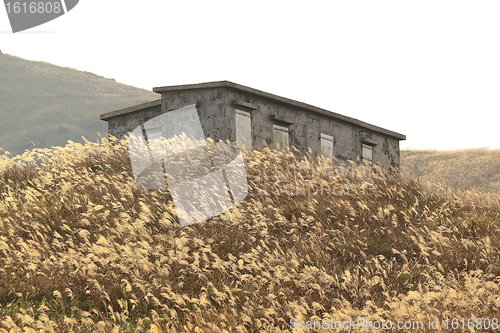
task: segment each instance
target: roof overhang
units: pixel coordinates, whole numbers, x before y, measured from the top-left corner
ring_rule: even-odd
[[[400,140],[407,140],[405,135],[376,126],[354,118],[346,116],[298,101],[276,95],[235,83],[228,81],[216,81],[197,84],[191,84],[170,86],[158,87],[153,88],[154,92],[159,93],[189,90],[217,88],[227,88],[252,94],[278,102],[314,112],[368,129]],[[110,118],[137,111],[161,105],[161,99],[110,112],[100,115],[100,119],[106,121]]]
[[[406,140],[406,135],[405,135],[392,131],[367,123],[351,117],[346,116],[330,111],[304,103],[294,100],[269,93],[245,86],[228,81],[214,81],[216,82],[211,82],[196,84],[191,84],[171,86],[157,87],[153,88],[154,92],[158,93],[188,90],[215,88],[223,87],[253,94],[262,97],[318,113],[353,124],[357,125],[364,128],[396,138],[400,140]]]
[[[129,107],[109,112],[100,115],[100,119],[106,121],[110,118],[133,112],[142,110],[161,105],[161,99],[160,99],[144,103]]]

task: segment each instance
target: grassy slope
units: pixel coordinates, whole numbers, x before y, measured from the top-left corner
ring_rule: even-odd
[[[500,150],[476,149],[464,149],[460,150],[439,151],[433,150],[414,150],[401,152],[401,165],[403,173],[407,174],[419,179],[424,182],[439,183],[446,185],[459,190],[470,190],[474,189],[484,192],[488,192],[500,194]]]
[[[238,208],[208,221],[184,228],[179,227],[169,192],[140,189],[134,182],[125,146],[93,145],[75,145],[45,153],[49,157],[45,166],[35,169],[22,167],[31,159],[28,154],[17,160],[0,161],[0,326],[8,330],[19,327],[52,328],[57,332],[88,331],[155,331],[160,328],[168,332],[288,332],[291,318],[348,320],[360,317],[396,321],[409,319],[427,321],[436,318],[498,317],[500,310],[500,200],[499,196],[468,193],[458,196],[442,188],[426,189],[411,179],[350,169],[323,173],[309,171],[323,163],[267,150],[246,152],[246,172],[251,185],[249,196]],[[321,189],[334,191],[328,195],[314,192]]]
[[[84,136],[91,141],[95,141],[98,137],[97,132],[105,136],[107,132],[107,123],[99,119],[100,114],[159,98],[158,94],[149,91],[118,83],[112,80],[87,72],[56,66],[48,63],[31,61],[0,53],[0,115],[2,119],[0,126],[0,147],[15,155],[33,147],[31,140],[40,148],[46,147],[48,143],[60,141],[57,145],[64,143],[69,139],[78,142],[83,142],[80,136]]]

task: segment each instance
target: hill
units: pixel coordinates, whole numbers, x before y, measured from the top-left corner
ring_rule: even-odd
[[[463,149],[442,151],[432,150],[401,150],[401,167],[402,173],[406,174],[418,179],[423,182],[438,183],[451,187],[458,190],[477,190],[481,192],[488,192],[500,194],[500,149],[495,149],[491,150],[484,148],[479,148],[475,149]]]
[[[0,147],[14,155],[21,153],[28,149],[34,148],[32,141],[38,149],[53,146],[64,146],[68,140],[83,143],[81,135],[92,141],[96,141],[99,133],[103,136],[107,136],[107,123],[99,119],[100,114],[159,98],[158,94],[149,91],[118,83],[113,80],[87,72],[57,66],[44,62],[29,61],[0,52],[0,116],[2,120],[0,124]]]
[[[469,331],[465,325],[472,325],[478,332],[487,325],[489,332],[498,331],[500,307],[500,196],[471,192],[455,193],[442,187],[425,188],[413,179],[389,174],[382,170],[352,163],[338,165],[326,160],[265,149],[244,151],[250,194],[237,208],[206,221],[183,228],[179,224],[169,190],[149,190],[138,187],[133,178],[126,144],[100,143],[72,144],[63,148],[41,151],[35,150],[13,159],[0,159],[0,329],[17,331],[42,330],[60,332],[291,332],[295,328],[341,327],[351,321],[360,332],[369,325],[389,325],[399,332]],[[46,159],[38,166],[31,164],[37,157]],[[427,326],[437,320],[438,331]]]

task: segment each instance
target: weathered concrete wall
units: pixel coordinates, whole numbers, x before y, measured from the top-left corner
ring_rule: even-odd
[[[161,94],[161,105],[162,113],[177,109],[192,104],[196,104],[200,120],[205,137],[210,138],[216,141],[221,140],[226,140],[226,136],[228,129],[226,125],[227,121],[225,95],[225,88],[216,88],[214,89],[206,89],[178,91],[165,92]]]
[[[133,131],[137,127],[149,120],[166,112],[180,108],[189,105],[196,104],[205,137],[209,137],[215,140],[226,139],[227,128],[226,123],[226,116],[225,89],[202,89],[194,91],[180,91],[166,92],[161,95],[161,101],[156,101],[149,103],[145,103],[143,108],[139,105],[116,111],[116,114],[106,119],[108,122],[108,134],[121,139],[129,132]]]
[[[234,114],[236,108],[251,112],[252,132],[252,147],[262,147],[264,142],[269,146],[273,146],[273,124],[281,125],[289,128],[290,145],[294,145],[304,154],[310,147],[314,153],[319,153],[321,149],[320,133],[327,134],[333,136],[334,142],[334,157],[354,160],[362,154],[362,143],[364,139],[373,146],[373,162],[379,161],[381,165],[387,168],[390,166],[399,167],[399,140],[356,125],[305,109],[236,90],[228,89],[226,97],[228,104],[226,116],[228,120],[228,139],[236,142]]]
[[[121,139],[129,132],[133,131],[136,127],[153,118],[161,114],[161,107],[160,103],[154,103],[153,105],[148,107],[127,113],[117,115],[108,119],[108,135],[112,135],[120,139]]]
[[[247,91],[229,86],[216,86],[206,88],[170,90],[161,91],[161,100],[111,112],[100,117],[108,121],[108,133],[120,138],[145,122],[161,114],[192,104],[196,104],[202,127],[205,137],[216,140],[225,140],[236,141],[236,129],[235,110],[239,109],[251,113],[252,147],[259,148],[266,144],[273,147],[273,124],[289,128],[289,143],[304,153],[310,148],[316,153],[320,153],[321,147],[320,134],[326,134],[332,136],[334,141],[333,154],[337,158],[354,160],[362,156],[362,142],[369,143],[373,148],[373,162],[378,162],[385,167],[393,166],[400,167],[399,138],[386,134],[392,132],[382,129],[377,133],[377,127],[352,119],[350,123],[346,117],[341,115],[331,116],[328,112],[297,102],[288,102],[283,99],[269,97],[251,89]]]

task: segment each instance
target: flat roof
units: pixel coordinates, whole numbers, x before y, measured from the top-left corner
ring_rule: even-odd
[[[203,83],[158,87],[153,88],[154,92],[158,93],[176,91],[202,89],[217,88],[224,87],[249,93],[262,97],[318,113],[337,119],[360,126],[361,127],[396,138],[400,140],[406,140],[406,135],[405,135],[376,126],[351,117],[346,116],[324,109],[301,102],[262,91],[228,81],[215,81]],[[100,119],[105,120],[112,117],[143,109],[161,104],[160,100],[150,102],[110,112],[101,115]]]
[[[160,99],[140,104],[121,109],[105,113],[100,115],[100,119],[102,120],[106,120],[110,118],[129,113],[161,105],[161,99]]]

